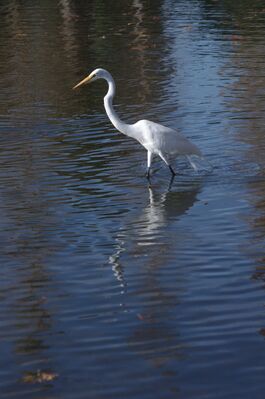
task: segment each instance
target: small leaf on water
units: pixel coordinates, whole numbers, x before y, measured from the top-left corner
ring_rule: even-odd
[[[58,374],[48,371],[43,371],[39,370],[36,372],[28,372],[23,376],[22,381],[26,383],[37,383],[50,382],[54,380],[54,379],[58,377]]]

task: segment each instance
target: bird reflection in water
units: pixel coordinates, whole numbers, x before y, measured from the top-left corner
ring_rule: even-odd
[[[193,207],[200,189],[200,183],[188,183],[185,190],[185,183],[178,192],[169,188],[165,191],[161,191],[161,184],[148,187],[149,198],[148,203],[139,214],[130,213],[116,237],[115,252],[109,259],[113,269],[114,275],[122,286],[121,292],[123,305],[123,309],[129,311],[130,317],[134,320],[131,331],[127,339],[129,348],[148,361],[151,367],[155,367],[164,376],[175,377],[175,368],[171,366],[173,361],[182,359],[185,355],[185,350],[178,327],[178,323],[172,323],[172,318],[176,319],[176,308],[181,302],[181,296],[185,287],[187,277],[182,268],[178,268],[177,260],[182,247],[185,243],[185,232],[178,228],[174,227],[174,235],[171,227],[174,223],[178,223],[179,219]]]
[[[121,287],[121,294],[124,294],[126,286],[126,283],[124,277],[124,270],[122,265],[120,261],[120,257],[121,253],[125,251],[124,245],[125,243],[123,239],[122,240],[122,236],[118,235],[115,240],[116,241],[114,254],[109,257],[109,262],[112,266],[112,270],[114,274],[115,277],[119,283]]]
[[[115,238],[115,251],[109,258],[109,262],[112,266],[112,269],[115,277],[121,285],[122,289],[121,294],[124,293],[126,285],[123,263],[121,259],[122,253],[126,259],[129,253],[136,257],[140,254],[146,256],[146,247],[151,246],[155,257],[157,252],[161,252],[170,254],[170,245],[173,239],[168,234],[168,227],[188,211],[196,201],[197,195],[200,189],[199,183],[193,182],[191,186],[184,188],[180,191],[172,191],[173,176],[168,187],[164,192],[159,185],[159,188],[148,184],[149,201],[138,216],[139,210],[129,213],[128,217],[124,220],[123,225],[119,230]],[[152,253],[148,252],[149,257]]]

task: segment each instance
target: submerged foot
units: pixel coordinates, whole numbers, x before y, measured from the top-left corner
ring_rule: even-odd
[[[150,168],[148,168],[145,175],[148,180],[150,181],[151,173],[151,172]]]

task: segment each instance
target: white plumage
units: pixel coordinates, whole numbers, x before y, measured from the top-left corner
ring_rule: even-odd
[[[82,85],[98,79],[105,79],[108,83],[108,91],[104,99],[104,104],[106,112],[111,122],[118,130],[126,135],[135,139],[147,150],[147,177],[149,178],[150,174],[152,159],[154,155],[158,155],[168,166],[173,176],[176,175],[171,165],[171,161],[182,154],[187,157],[194,169],[196,169],[196,166],[190,158],[191,155],[195,155],[201,157],[201,152],[197,146],[191,142],[178,131],[148,120],[141,120],[133,124],[127,124],[120,120],[120,119],[113,108],[113,100],[115,93],[115,83],[110,73],[104,69],[98,68],[74,87],[74,89]]]

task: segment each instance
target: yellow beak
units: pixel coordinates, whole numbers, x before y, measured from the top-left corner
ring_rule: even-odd
[[[73,87],[73,89],[75,89],[81,86],[81,85],[89,83],[89,81],[90,81],[92,77],[91,74],[85,78]]]

